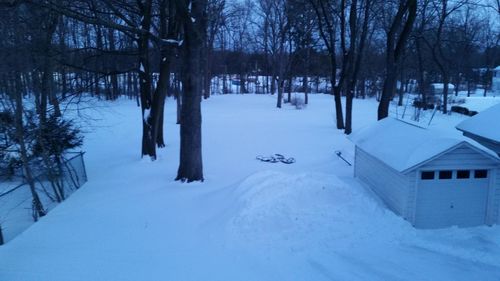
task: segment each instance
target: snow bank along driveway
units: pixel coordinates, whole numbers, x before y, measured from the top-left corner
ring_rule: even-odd
[[[124,100],[89,114],[102,120],[94,124],[87,136],[85,145],[89,182],[81,189],[24,233],[0,248],[0,281],[143,280],[500,280],[500,230],[498,226],[463,229],[415,230],[409,224],[386,209],[374,195],[352,178],[352,168],[336,157],[334,151],[341,151],[343,156],[352,161],[353,146],[334,126],[333,99],[329,96],[312,96],[311,103],[306,109],[296,110],[286,104],[282,110],[274,109],[275,100],[272,96],[232,95],[212,97],[203,103],[203,134],[205,182],[186,185],[174,181],[178,160],[179,135],[175,120],[175,102],[167,100],[165,133],[168,147],[161,150],[159,160],[155,162],[139,158],[141,122],[139,109],[131,102]],[[371,100],[355,100],[354,130],[376,120],[376,103]],[[280,153],[298,160],[294,165],[257,162],[254,156]],[[435,125],[451,128],[465,116],[436,116]]]

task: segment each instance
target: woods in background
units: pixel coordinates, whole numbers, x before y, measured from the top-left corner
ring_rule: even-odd
[[[486,91],[490,87],[491,69],[500,64],[499,1],[375,0],[249,0],[241,1],[215,0],[89,0],[61,1],[2,0],[0,6],[0,85],[2,128],[12,127],[16,136],[0,146],[4,154],[15,146],[22,162],[31,161],[26,132],[28,112],[33,112],[34,134],[44,148],[42,133],[54,119],[64,120],[64,105],[87,95],[111,101],[123,96],[136,100],[142,111],[142,138],[141,155],[156,160],[158,148],[164,147],[168,140],[163,134],[164,105],[166,97],[175,97],[178,109],[177,122],[180,126],[181,144],[177,181],[203,181],[201,117],[201,102],[215,93],[230,93],[237,84],[239,93],[259,92],[276,95],[276,107],[281,108],[283,102],[291,102],[291,92],[303,92],[306,105],[309,93],[319,91],[333,95],[337,128],[349,134],[352,130],[353,99],[375,96],[379,99],[378,119],[388,117],[389,102],[411,84],[416,84],[421,99],[425,102],[430,84],[436,82],[444,83],[444,113],[447,109],[448,82],[455,85],[454,90],[464,89],[471,93],[479,85]],[[330,81],[320,90],[319,81],[326,78]],[[222,80],[222,86],[214,87],[214,79]],[[45,161],[49,161],[50,153],[44,152]]]

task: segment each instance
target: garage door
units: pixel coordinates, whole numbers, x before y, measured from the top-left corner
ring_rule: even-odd
[[[422,175],[419,181],[417,200],[415,226],[423,228],[434,228],[445,227],[455,225],[463,227],[481,225],[485,223],[489,181],[489,173],[485,170],[473,170],[465,171],[435,171],[433,179],[429,174],[433,172],[428,172],[427,176]]]

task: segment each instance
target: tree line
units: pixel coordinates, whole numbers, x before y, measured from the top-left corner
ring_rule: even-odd
[[[300,78],[307,103],[311,77],[329,77],[336,116],[336,127],[349,135],[352,129],[353,98],[376,94],[379,100],[378,120],[388,116],[389,102],[399,95],[401,103],[403,90],[412,81],[417,81],[419,97],[426,101],[428,85],[434,82],[444,82],[444,113],[449,92],[448,83],[454,83],[456,91],[464,86],[470,93],[478,83],[487,89],[491,69],[500,63],[499,31],[500,1],[450,0],[246,0],[239,1],[210,0],[1,0],[0,5],[0,91],[5,128],[9,123],[17,134],[14,143],[25,143],[26,112],[31,110],[22,97],[34,98],[34,119],[40,132],[49,125],[51,118],[60,118],[64,113],[60,105],[87,95],[109,100],[124,96],[136,99],[142,113],[142,134],[141,155],[156,159],[157,149],[166,146],[163,133],[164,105],[167,96],[175,96],[178,111],[177,122],[180,126],[181,145],[177,181],[203,181],[201,114],[201,102],[212,94],[212,78],[223,75],[225,89],[227,73],[237,77],[241,93],[248,93],[247,84],[258,76],[264,77],[262,88],[266,93],[275,94],[277,107],[290,100],[291,92],[295,90],[293,82]],[[29,161],[29,149],[25,149],[25,161]]]

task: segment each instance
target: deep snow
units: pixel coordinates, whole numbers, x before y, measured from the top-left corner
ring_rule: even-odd
[[[297,110],[286,104],[282,110],[274,108],[275,97],[266,95],[217,95],[203,102],[204,183],[182,184],[175,181],[179,150],[179,134],[175,119],[175,101],[167,100],[165,132],[167,147],[159,151],[159,160],[140,159],[140,111],[132,101],[122,100],[86,114],[102,120],[93,122],[84,145],[89,182],[21,235],[0,248],[0,281],[141,280],[498,280],[500,276],[500,227],[452,228],[437,230],[417,230],[387,209],[370,191],[352,177],[352,168],[336,157],[335,150],[352,162],[353,144],[339,131],[334,128],[333,98],[326,95],[312,95],[307,109]],[[354,131],[376,120],[376,102],[372,100],[354,100]],[[454,133],[454,126],[467,117],[456,114],[443,116],[438,114],[430,127]],[[257,155],[268,155],[280,153],[298,160],[293,165],[265,163],[254,160]]]

